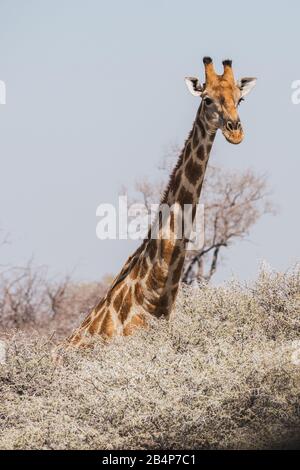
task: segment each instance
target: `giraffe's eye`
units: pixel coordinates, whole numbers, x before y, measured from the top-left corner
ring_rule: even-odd
[[[205,104],[208,106],[212,104],[213,102],[213,100],[211,98],[207,97],[205,97],[204,100]]]
[[[244,102],[244,98],[240,98],[238,102],[238,107],[243,100]]]

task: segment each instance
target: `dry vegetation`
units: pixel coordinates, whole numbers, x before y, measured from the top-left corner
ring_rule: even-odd
[[[107,282],[91,283],[75,283],[69,276],[58,282],[51,282],[47,276],[47,270],[43,268],[38,268],[30,261],[26,266],[17,268],[9,268],[0,272],[0,338],[2,332],[9,332],[13,329],[29,332],[33,330],[37,330],[42,333],[51,331],[55,331],[57,338],[62,338],[71,332],[84,317],[89,309],[93,307],[100,296],[104,294],[107,287]]]
[[[106,345],[97,345],[93,351],[68,354],[63,365],[55,369],[49,356],[53,341],[32,333],[7,334],[7,361],[0,366],[0,449],[53,449],[196,448],[263,448],[296,445],[300,426],[300,321],[299,317],[300,277],[299,268],[285,274],[262,272],[255,284],[245,287],[234,282],[222,287],[186,288],[180,292],[176,312],[170,322],[152,320],[148,330],[140,331],[131,337],[118,339]]]

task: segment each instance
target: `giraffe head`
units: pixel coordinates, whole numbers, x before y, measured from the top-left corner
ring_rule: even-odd
[[[256,84],[256,78],[243,78],[237,81],[235,80],[232,68],[232,60],[223,60],[224,71],[222,75],[216,74],[211,57],[204,57],[203,61],[205,69],[205,83],[202,85],[196,77],[187,77],[185,80],[189,90],[195,96],[201,97],[202,101],[200,111],[207,122],[211,125],[222,130],[223,135],[230,143],[237,144],[243,140],[244,135],[237,108],[240,103]]]

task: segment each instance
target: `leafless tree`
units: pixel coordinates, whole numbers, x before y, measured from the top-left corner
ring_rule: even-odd
[[[52,317],[56,316],[61,310],[61,308],[67,294],[68,289],[70,285],[70,276],[66,276],[62,281],[54,283],[49,282],[45,282],[45,291],[47,295],[50,302],[51,314]]]
[[[37,321],[38,317],[43,315],[50,308],[45,301],[45,297],[44,293],[45,287],[44,274],[42,269],[34,268],[31,260],[26,266],[20,267],[8,268],[2,271],[0,279],[0,323],[5,326],[19,328],[26,324],[32,324]]]
[[[210,166],[207,171],[201,201],[204,205],[205,240],[202,249],[197,253],[187,254],[183,278],[184,283],[190,284],[196,280],[201,281],[209,281],[216,271],[221,251],[231,246],[239,240],[244,240],[248,235],[252,226],[265,214],[274,213],[275,209],[269,198],[266,176],[257,175],[250,169],[243,171],[229,171],[216,167]]]
[[[80,316],[84,316],[87,312],[105,292],[107,286],[106,279],[97,283],[77,283],[68,276],[60,280],[52,281],[48,276],[47,269],[35,265],[32,260],[22,267],[5,267],[0,273],[0,330],[25,329],[51,330],[56,332],[56,338],[65,337],[76,325]]]

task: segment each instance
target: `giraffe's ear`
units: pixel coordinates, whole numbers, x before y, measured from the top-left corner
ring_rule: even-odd
[[[237,82],[237,85],[239,88],[241,92],[241,98],[242,98],[248,94],[253,89],[256,84],[257,79],[255,78],[250,77],[246,77],[241,79]]]
[[[197,96],[201,96],[203,91],[203,87],[199,81],[196,77],[186,77],[185,80],[187,86],[192,95]]]

